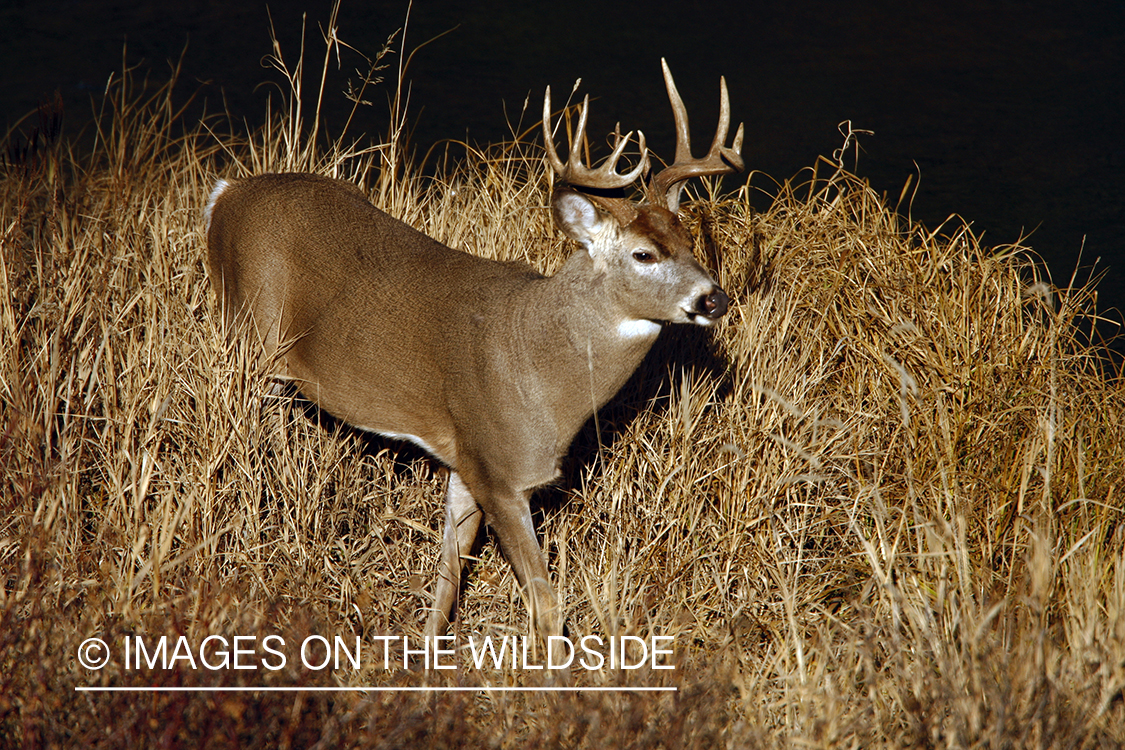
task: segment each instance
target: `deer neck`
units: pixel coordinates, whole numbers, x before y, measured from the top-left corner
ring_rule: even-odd
[[[561,440],[567,443],[593,412],[612,398],[637,368],[658,336],[661,326],[655,321],[628,319],[614,300],[610,281],[585,251],[580,250],[553,276],[539,280],[529,291],[529,297],[521,306],[529,366],[539,373],[544,393],[549,394]]]
[[[620,368],[631,371],[643,358],[660,332],[660,322],[630,317],[621,303],[614,297],[614,287],[604,268],[598,267],[587,252],[580,250],[572,255],[558,272],[547,280],[543,302],[552,306],[543,311],[555,310],[561,324],[556,330],[557,334],[564,335],[574,345],[581,344],[583,359],[590,355],[599,359],[611,357],[616,359],[633,351],[637,361],[622,362]]]

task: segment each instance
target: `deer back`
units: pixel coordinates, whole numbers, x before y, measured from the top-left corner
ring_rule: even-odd
[[[334,415],[361,428],[409,437],[447,461],[455,461],[454,440],[447,397],[469,366],[456,364],[479,347],[473,328],[490,319],[489,312],[539,276],[531,270],[493,262],[450,249],[373,207],[359,189],[348,183],[308,174],[261,175],[229,184],[212,197],[208,235],[208,266],[229,326],[243,321],[257,335],[267,356],[276,356],[277,374],[294,380],[303,394]]]

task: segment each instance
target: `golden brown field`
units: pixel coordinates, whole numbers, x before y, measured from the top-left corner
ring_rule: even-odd
[[[1080,332],[1094,311],[1091,289],[1049,282],[1023,247],[986,248],[957,221],[934,230],[911,224],[862,181],[827,159],[778,186],[768,210],[755,212],[744,179],[685,205],[700,257],[732,297],[732,309],[713,332],[669,328],[635,378],[579,439],[562,483],[540,492],[536,521],[572,635],[671,637],[675,670],[572,669],[568,677],[508,666],[476,669],[463,651],[458,671],[383,669],[379,635],[420,636],[440,543],[443,470],[418,452],[332,422],[291,398],[277,398],[251,347],[225,341],[204,267],[202,208],[215,177],[302,168],[355,180],[383,208],[449,245],[553,271],[573,249],[550,224],[548,172],[533,136],[463,154],[430,178],[406,161],[400,130],[378,144],[323,143],[312,125],[283,105],[264,130],[239,138],[182,122],[168,86],[143,89],[128,73],[108,92],[94,145],[82,149],[54,137],[46,120],[30,151],[7,148],[0,193],[0,745],[15,747],[862,747],[1117,748],[1125,742],[1125,390]],[[187,642],[274,634],[289,646],[286,666],[253,670],[126,667],[119,650],[129,636]],[[510,568],[487,537],[460,600],[458,640],[525,634],[527,616]],[[152,687],[676,687],[677,692],[189,692],[79,692],[77,686]],[[361,639],[367,656],[359,668],[306,670],[292,647],[312,634]],[[104,669],[83,669],[78,647],[96,635],[114,649]]]

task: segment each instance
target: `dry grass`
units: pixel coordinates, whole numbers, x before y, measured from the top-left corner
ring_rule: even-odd
[[[308,634],[419,635],[439,546],[441,470],[419,454],[323,421],[299,403],[276,398],[250,350],[222,339],[204,271],[201,208],[214,177],[281,167],[312,169],[356,179],[388,210],[451,245],[553,271],[572,250],[549,225],[548,180],[530,140],[467,154],[437,178],[423,178],[402,162],[400,135],[375,148],[340,145],[319,152],[291,108],[246,141],[181,127],[168,86],[142,97],[126,79],[110,93],[93,152],[76,154],[44,132],[34,152],[13,152],[0,183],[0,736],[6,746],[404,747],[559,745],[569,747],[1119,747],[1125,740],[1125,392],[1078,333],[1092,306],[1089,289],[1058,289],[1043,281],[1024,247],[982,248],[968,229],[951,223],[939,233],[908,225],[861,181],[825,161],[782,186],[766,212],[751,210],[748,190],[686,204],[700,251],[734,301],[715,334],[669,329],[636,377],[579,440],[564,483],[541,493],[537,522],[573,635],[673,635],[675,671],[574,670],[574,685],[674,685],[678,693],[78,693],[75,686],[418,685],[543,684],[540,673],[507,668],[439,673],[301,669],[294,658],[280,671],[126,670],[118,657],[98,673],[77,664],[78,645],[94,634],[117,646],[125,636],[281,635],[294,644]],[[459,633],[522,634],[526,617],[509,567],[487,539],[462,597]],[[286,417],[284,448],[270,438],[279,413]]]

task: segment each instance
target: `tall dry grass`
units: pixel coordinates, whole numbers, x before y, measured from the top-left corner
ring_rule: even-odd
[[[569,747],[1119,747],[1125,740],[1125,418],[1125,393],[1079,330],[1092,311],[1091,289],[1054,287],[1022,247],[983,248],[968,227],[952,222],[936,232],[905,221],[862,181],[828,160],[773,188],[768,210],[753,211],[750,187],[686,203],[701,256],[732,296],[732,309],[713,333],[671,328],[624,391],[579,438],[562,484],[540,492],[536,521],[573,635],[672,635],[676,670],[572,670],[574,686],[677,686],[677,693],[79,693],[76,686],[383,686],[544,684],[537,672],[509,668],[435,673],[362,669],[269,671],[125,669],[118,657],[100,672],[83,669],[75,658],[81,641],[95,635],[117,645],[127,636],[282,635],[291,644],[310,634],[419,636],[438,552],[443,471],[410,448],[374,440],[273,392],[251,349],[222,337],[203,265],[202,206],[214,178],[280,168],[311,169],[356,180],[386,209],[450,245],[551,271],[573,250],[549,225],[549,179],[529,138],[487,149],[470,149],[429,178],[405,160],[401,114],[387,142],[371,145],[313,138],[295,86],[262,131],[239,138],[184,124],[169,85],[145,89],[126,74],[108,92],[93,148],[79,153],[44,128],[35,149],[10,150],[0,185],[0,572],[0,735],[7,746],[402,747],[561,745]],[[522,634],[527,626],[514,578],[492,540],[485,539],[462,596],[459,634]]]

